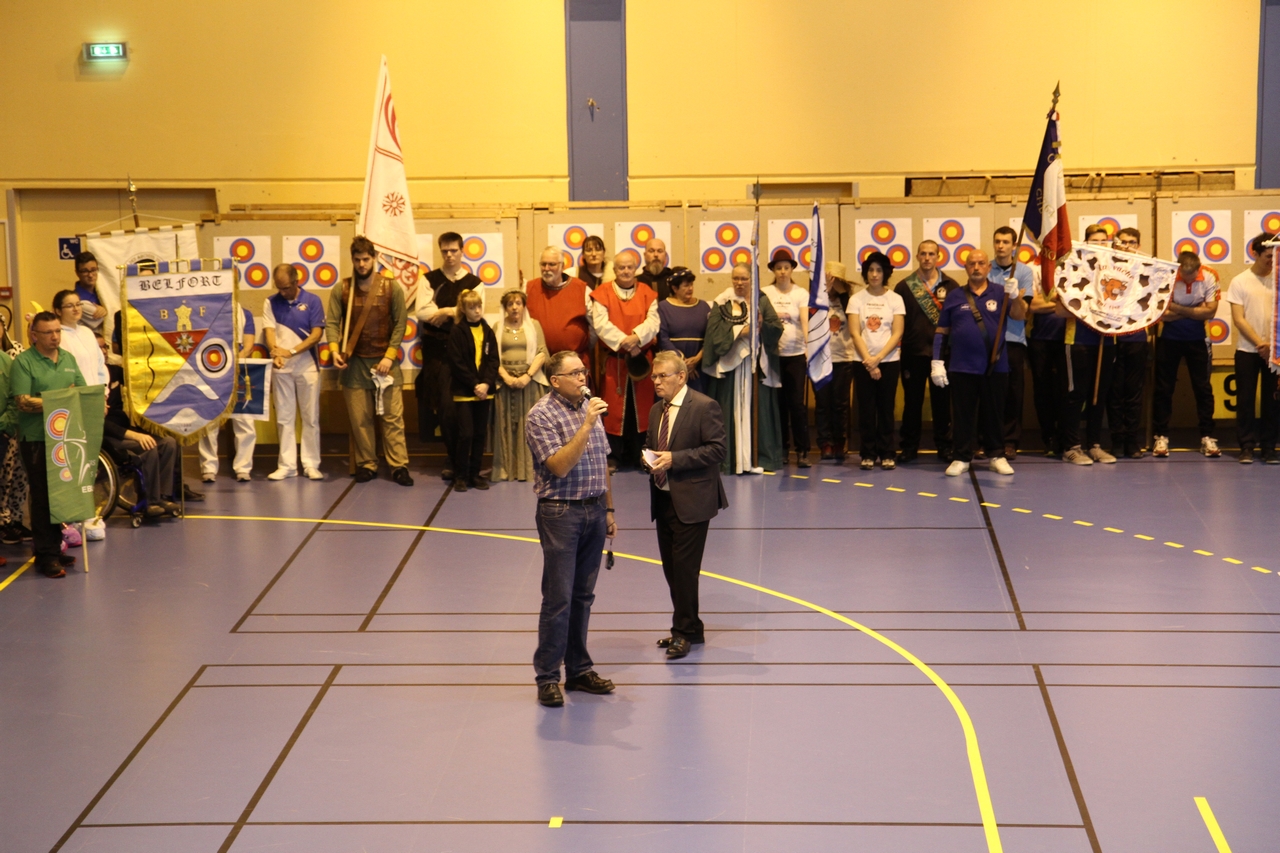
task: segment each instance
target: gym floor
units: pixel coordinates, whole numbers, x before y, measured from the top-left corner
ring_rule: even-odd
[[[3,851],[397,853],[523,851],[991,851],[1208,853],[1275,850],[1280,816],[1272,801],[1280,762],[1280,541],[1275,510],[1280,468],[1184,453],[1085,469],[1023,454],[1012,478],[986,472],[949,480],[931,459],[890,472],[822,463],[807,470],[725,479],[731,506],[712,523],[701,588],[708,643],[669,665],[654,644],[669,628],[669,601],[657,558],[645,476],[616,475],[617,565],[600,573],[589,644],[599,672],[619,685],[611,697],[570,693],[562,710],[536,705],[533,672],[541,564],[530,484],[506,483],[454,494],[429,470],[440,457],[416,457],[412,490],[385,479],[354,485],[340,456],[325,458],[326,481],[266,481],[273,459],[260,457],[253,482],[239,485],[224,474],[183,518],[132,529],[120,518],[61,581],[21,572],[22,549],[8,548],[0,593],[0,845]]]

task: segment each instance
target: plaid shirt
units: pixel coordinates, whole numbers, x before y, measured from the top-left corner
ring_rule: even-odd
[[[603,495],[606,491],[608,444],[602,420],[598,420],[590,436],[587,447],[578,462],[565,477],[556,477],[546,466],[546,460],[570,442],[586,419],[585,399],[575,407],[555,390],[541,397],[529,410],[526,421],[526,440],[533,458],[535,475],[534,488],[539,499],[576,500]]]

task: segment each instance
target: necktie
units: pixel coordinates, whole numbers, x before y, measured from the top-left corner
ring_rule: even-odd
[[[657,452],[663,452],[668,450],[669,440],[669,421],[668,416],[670,409],[670,404],[664,405],[657,442]],[[655,484],[662,488],[667,485],[667,470],[653,472]]]

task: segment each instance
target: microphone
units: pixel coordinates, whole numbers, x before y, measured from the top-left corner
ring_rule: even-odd
[[[585,401],[591,397],[591,392],[588,386],[584,386],[581,390],[581,396]]]

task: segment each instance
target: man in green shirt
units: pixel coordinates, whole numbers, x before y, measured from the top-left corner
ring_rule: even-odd
[[[340,370],[340,379],[355,447],[356,482],[367,482],[376,476],[377,465],[374,418],[381,420],[385,454],[394,481],[403,486],[414,485],[409,472],[403,413],[402,377],[398,362],[407,319],[404,292],[396,281],[375,274],[375,247],[366,237],[356,236],[350,246],[353,275],[332,291],[326,316],[326,338],[335,367]],[[389,387],[379,387],[373,375],[391,380]],[[349,310],[349,328],[344,328]],[[382,412],[378,413],[380,395]]]
[[[13,362],[10,377],[10,392],[17,406],[21,457],[28,477],[34,553],[37,570],[51,578],[65,577],[65,567],[74,563],[74,557],[61,554],[61,526],[51,522],[46,467],[45,434],[42,391],[87,385],[73,356],[61,348],[61,321],[52,312],[39,312],[33,319],[31,329],[33,347],[22,352]]]

